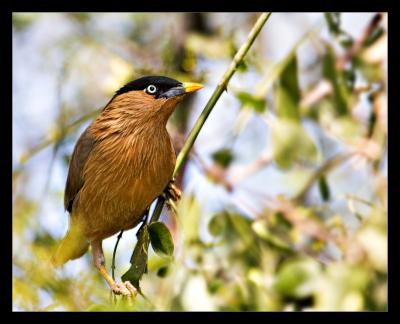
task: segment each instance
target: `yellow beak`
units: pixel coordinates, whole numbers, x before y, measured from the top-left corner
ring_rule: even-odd
[[[203,88],[203,85],[202,85],[198,83],[194,83],[187,82],[183,83],[183,88],[184,86],[185,93],[189,93],[194,92]]]

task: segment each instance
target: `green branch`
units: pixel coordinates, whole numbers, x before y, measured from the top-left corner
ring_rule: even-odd
[[[177,158],[175,169],[173,174],[173,178],[175,177],[182,167],[187,159],[190,151],[193,146],[195,141],[208,117],[221,95],[227,88],[228,83],[240,64],[241,64],[245,56],[259,34],[262,28],[269,18],[272,13],[262,13],[250,32],[246,41],[241,47],[235,55],[230,65],[224,74],[202,112],[188,137],[184,145]],[[165,202],[164,198],[160,197],[159,196],[155,209],[149,222],[156,222],[159,218]]]

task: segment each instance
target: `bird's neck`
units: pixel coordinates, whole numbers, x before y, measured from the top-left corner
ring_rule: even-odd
[[[164,136],[167,134],[166,129],[167,118],[159,115],[145,115],[135,114],[126,110],[118,110],[116,109],[111,111],[105,112],[98,116],[91,126],[91,130],[97,139],[101,140],[116,135],[125,137],[128,136],[138,136],[138,139],[152,138],[156,138],[160,136]]]
[[[166,135],[166,124],[175,107],[182,98],[177,98],[173,100],[164,101],[160,100],[154,101],[144,99],[133,92],[118,97],[111,101],[111,102],[96,119],[93,123],[91,127],[97,138],[103,138],[117,134],[124,136],[128,136],[136,134],[140,134],[142,138],[164,136]]]

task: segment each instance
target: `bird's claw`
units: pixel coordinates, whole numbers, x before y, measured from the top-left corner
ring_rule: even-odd
[[[137,291],[134,287],[129,281],[126,281],[122,283],[114,283],[114,284],[111,288],[114,294],[129,297],[134,297],[137,295]]]
[[[164,192],[164,195],[167,201],[168,200],[170,199],[175,202],[181,199],[182,193],[180,189],[174,184],[174,180],[171,180],[167,186]]]

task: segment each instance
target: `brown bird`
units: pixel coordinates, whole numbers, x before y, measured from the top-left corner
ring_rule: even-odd
[[[102,249],[102,240],[122,230],[128,230],[140,223],[146,210],[155,198],[161,194],[169,187],[176,160],[175,152],[166,128],[167,121],[180,101],[187,94],[201,89],[202,85],[194,83],[183,83],[167,77],[159,76],[146,76],[131,82],[118,90],[96,119],[82,134],[76,144],[70,162],[64,197],[64,207],[70,214],[68,231],[52,259],[54,266],[61,266],[69,260],[77,259],[85,254],[91,245],[94,264],[116,294],[131,295],[135,293],[134,287],[129,282],[116,283],[105,269],[105,260]]]

